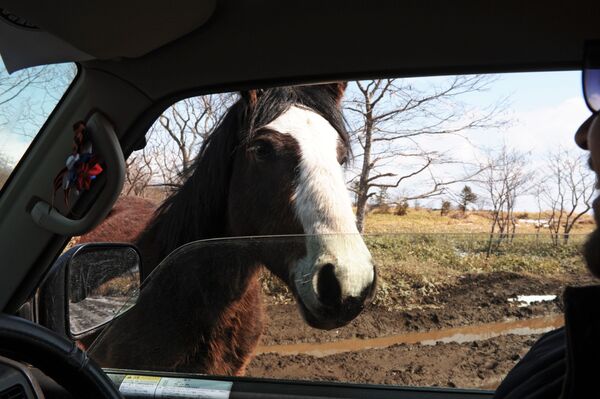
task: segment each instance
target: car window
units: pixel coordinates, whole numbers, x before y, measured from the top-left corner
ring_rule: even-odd
[[[581,255],[581,246],[594,225],[590,210],[595,181],[584,157],[572,141],[573,133],[588,114],[580,93],[578,72],[559,72],[493,75],[469,75],[375,80],[217,94],[186,99],[166,109],[147,134],[148,145],[130,156],[124,193],[103,225],[74,241],[130,241],[140,248],[144,281],[137,304],[112,323],[90,349],[91,356],[107,367],[288,379],[321,380],[361,383],[494,389],[540,335],[563,325],[561,294],[565,286],[591,283]]]
[[[77,70],[75,64],[60,64],[29,68],[9,74],[2,63],[0,63],[0,189],[2,187],[36,135],[75,77]]]

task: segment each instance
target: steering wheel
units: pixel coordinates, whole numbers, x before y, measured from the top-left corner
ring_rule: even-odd
[[[31,364],[41,370],[76,397],[80,397],[104,399],[123,399],[116,387],[99,366],[72,342],[44,327],[19,317],[4,314],[0,314],[0,353],[5,354],[14,359],[21,360]]]

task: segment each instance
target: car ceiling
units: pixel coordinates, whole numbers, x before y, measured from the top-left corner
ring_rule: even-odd
[[[552,1],[423,1],[305,0],[298,2],[284,2],[280,0],[236,0],[148,2],[144,1],[53,1],[50,8],[44,1],[0,0],[0,7],[41,28],[44,37],[56,46],[53,50],[46,42],[20,36],[0,36],[0,50],[6,63],[6,47],[21,56],[14,65],[33,65],[46,57],[46,62],[79,61],[80,76],[51,117],[4,189],[0,198],[0,260],[0,308],[13,311],[29,295],[67,239],[42,230],[32,222],[26,207],[33,197],[50,201],[47,185],[64,164],[64,150],[72,141],[71,124],[94,108],[102,109],[113,120],[124,148],[128,151],[166,105],[181,96],[203,93],[273,85],[388,76],[418,76],[461,73],[575,69],[580,68],[584,43],[589,40],[600,40],[600,2],[596,0]],[[170,29],[155,29],[161,23],[168,25]],[[89,34],[77,35],[83,29],[90,29]],[[74,24],[67,28],[56,21]],[[93,200],[84,197],[89,206]],[[201,3],[197,10],[192,4]]]
[[[146,0],[88,0],[84,1],[70,0],[49,1],[41,0],[28,1],[16,0],[1,0],[0,31],[2,35],[0,46],[7,69],[11,71],[25,67],[53,62],[68,61],[80,61],[88,59],[111,59],[140,57],[199,28],[210,18],[215,8],[215,0],[172,0],[167,3],[163,1],[150,2]]]
[[[82,64],[86,67],[104,70],[123,78],[154,99],[195,88],[304,82],[327,79],[483,72],[578,68],[581,62],[583,42],[600,38],[600,2],[594,0],[558,1],[514,1],[492,2],[475,0],[453,1],[392,0],[372,2],[361,0],[336,1],[306,0],[295,2],[272,0],[217,0],[164,2],[132,1],[44,1],[0,0],[0,6],[34,23],[89,56]]]
[[[266,0],[245,1],[219,0],[214,16],[200,29],[143,57],[117,61],[86,61],[86,66],[109,71],[132,83],[152,98],[158,98],[195,87],[254,85],[317,81],[330,79],[483,72],[578,68],[581,62],[584,40],[600,39],[600,2],[583,0],[566,2],[554,1],[515,1],[493,2],[476,0],[427,2],[420,0],[371,2],[358,0],[340,2],[316,0],[289,2]]]

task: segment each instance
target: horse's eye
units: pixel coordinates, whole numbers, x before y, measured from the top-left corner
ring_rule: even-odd
[[[249,149],[251,151],[256,155],[256,157],[262,160],[271,160],[274,156],[274,151],[273,147],[271,143],[265,140],[258,140],[253,143]]]
[[[348,159],[348,158],[345,154],[342,159],[339,162],[341,166],[343,166],[347,163]]]

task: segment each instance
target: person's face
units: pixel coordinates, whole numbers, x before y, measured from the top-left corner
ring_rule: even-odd
[[[582,124],[575,135],[575,141],[578,146],[585,150],[589,151],[590,156],[589,161],[589,165],[596,175],[596,188],[598,188],[598,183],[600,180],[600,113],[595,113]],[[594,216],[597,228],[591,235],[585,246],[584,254],[589,269],[596,277],[600,277],[600,197],[597,197],[593,203]]]

